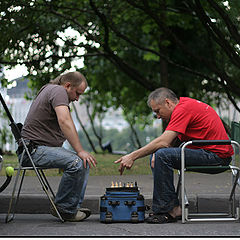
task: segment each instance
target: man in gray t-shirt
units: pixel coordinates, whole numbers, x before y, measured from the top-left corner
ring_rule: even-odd
[[[46,84],[48,85],[43,86],[39,93],[37,97],[33,102],[31,106],[25,122],[24,126],[22,130],[22,138],[31,140],[38,145],[42,145],[56,147],[61,147],[63,143],[66,139],[63,134],[59,125],[56,113],[54,110],[57,106],[69,106],[69,101],[66,89],[62,86],[50,84]]]
[[[33,160],[37,166],[51,167],[65,169],[55,199],[55,203],[63,219],[67,221],[80,221],[86,218],[90,215],[90,210],[80,208],[80,205],[83,200],[89,172],[89,167],[96,166],[96,159],[82,148],[78,135],[69,110],[69,102],[78,101],[80,95],[83,94],[87,86],[87,81],[81,73],[77,72],[71,72],[60,76],[53,80],[48,84],[42,87],[33,102],[27,116],[21,133],[23,138],[32,142],[36,148],[32,155]],[[66,139],[68,140],[75,152],[66,149],[61,146]],[[29,159],[24,155],[23,162],[24,165],[29,165]],[[55,211],[51,208],[51,214],[57,216]],[[18,157],[20,158],[22,154],[20,153]]]

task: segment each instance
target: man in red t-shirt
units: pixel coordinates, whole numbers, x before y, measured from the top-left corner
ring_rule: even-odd
[[[166,88],[158,88],[149,95],[148,104],[156,114],[158,118],[165,121],[169,124],[163,134],[145,146],[133,152],[118,159],[115,163],[120,163],[119,171],[121,175],[125,168],[129,169],[133,166],[134,161],[147,155],[152,154],[150,161],[154,179],[153,199],[152,212],[146,220],[149,223],[168,223],[177,221],[177,217],[181,215],[181,210],[173,181],[173,169],[181,169],[181,149],[171,146],[177,138],[181,141],[196,140],[227,140],[229,139],[222,122],[220,118],[214,110],[208,105],[197,100],[185,97],[178,99],[174,92]],[[209,145],[200,147],[188,147],[185,152],[185,158],[186,166],[215,165],[229,165],[233,151],[232,145]]]

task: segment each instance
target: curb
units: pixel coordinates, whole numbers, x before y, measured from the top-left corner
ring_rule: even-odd
[[[206,194],[201,194],[197,195],[192,195],[188,196],[189,204],[189,211],[194,213],[199,212],[227,212],[229,209],[229,203],[228,198],[230,197],[226,194],[218,194],[214,195]],[[47,197],[41,194],[21,194],[16,212],[16,213],[31,214],[45,214],[49,213],[50,203]],[[94,195],[86,196],[82,205],[82,207],[86,207],[92,210],[92,214],[99,214],[100,202],[100,196]],[[10,199],[11,195],[6,194],[0,196],[0,200],[1,204],[0,213],[7,213]],[[149,195],[145,195],[145,204],[151,206],[152,204],[152,199]],[[236,204],[239,205],[239,195],[236,195]]]

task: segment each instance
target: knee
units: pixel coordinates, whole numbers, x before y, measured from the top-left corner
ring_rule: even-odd
[[[80,159],[80,158],[76,156],[76,157],[73,161],[69,163],[66,169],[66,171],[73,172],[83,172],[85,168],[84,168],[82,159]]]
[[[164,158],[166,154],[165,153],[165,148],[160,148],[162,149],[158,149],[155,153],[156,158],[160,159]]]
[[[172,160],[172,152],[170,148],[162,148],[158,150],[155,153],[155,166],[158,165],[164,165],[168,164],[167,165],[171,164]]]

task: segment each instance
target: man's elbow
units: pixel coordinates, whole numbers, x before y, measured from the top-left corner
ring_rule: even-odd
[[[167,148],[171,147],[171,144],[169,143],[164,143],[163,146],[163,148]]]
[[[61,117],[59,119],[58,117],[58,122],[60,126],[61,127],[66,125],[68,121],[68,119]]]

